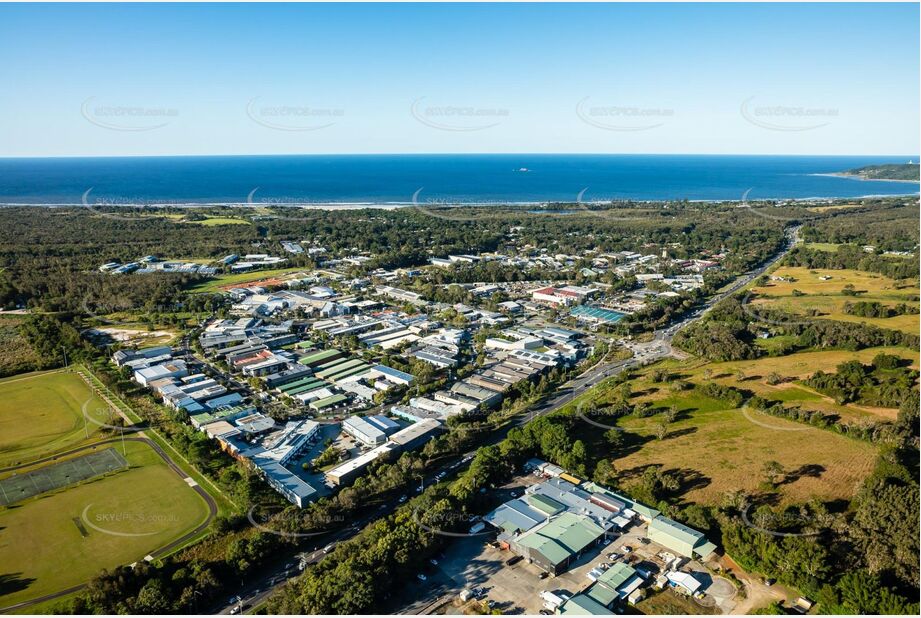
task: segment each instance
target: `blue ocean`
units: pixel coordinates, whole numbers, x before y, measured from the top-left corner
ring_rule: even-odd
[[[600,201],[614,199],[653,200],[676,199],[701,200],[739,200],[748,191],[748,199],[845,197],[918,194],[918,183],[870,181],[824,175],[871,164],[907,162],[915,157],[841,156],[547,155],[343,155],[155,157],[0,159],[0,204],[80,204],[83,200],[121,204],[253,203],[322,204],[392,204],[419,203],[535,203],[569,201]]]

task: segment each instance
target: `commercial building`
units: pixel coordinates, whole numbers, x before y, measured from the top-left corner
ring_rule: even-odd
[[[442,431],[443,426],[439,421],[431,419],[426,419],[399,431],[390,436],[390,441],[396,444],[404,451],[408,451],[415,450],[420,447],[433,438]]]
[[[558,574],[565,570],[573,560],[577,558],[587,549],[599,541],[605,531],[587,517],[568,512],[563,512],[526,532],[508,539],[509,548],[515,553],[523,557],[548,572]],[[535,503],[543,502],[535,499]],[[550,502],[548,498],[543,499]]]
[[[139,359],[147,359],[172,354],[172,349],[168,346],[160,346],[139,350],[119,350],[113,354],[112,359],[116,366],[120,367],[131,361]]]
[[[366,417],[354,416],[344,420],[342,424],[342,431],[351,436],[364,445],[372,447],[380,445],[387,441],[389,435],[399,430],[400,425],[383,416],[370,416]]]
[[[363,474],[372,463],[379,461],[388,461],[399,451],[399,447],[392,443],[388,442],[356,457],[343,463],[326,472],[325,476],[328,482],[336,486],[347,485]]]
[[[146,387],[151,381],[163,378],[172,377],[182,377],[188,375],[188,371],[185,362],[181,360],[172,360],[164,363],[143,368],[136,371],[133,378],[141,385]]]
[[[705,559],[715,551],[716,547],[713,543],[709,542],[702,533],[663,516],[659,515],[649,523],[648,530],[649,539],[685,557],[698,557]]]

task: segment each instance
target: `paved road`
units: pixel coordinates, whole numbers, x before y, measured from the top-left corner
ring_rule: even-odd
[[[134,436],[113,438],[101,441],[23,465],[33,465],[56,459],[62,456],[78,453],[87,450],[94,450],[101,446],[109,444],[119,444],[123,441],[137,442],[146,444],[160,456],[167,465],[171,469],[184,481],[188,482],[186,473],[172,460],[158,444],[146,437]],[[216,502],[203,488],[193,481],[190,485],[207,504],[209,511],[208,517],[192,530],[184,534],[180,537],[150,553],[150,557],[157,558],[186,543],[206,529],[217,515],[218,509]],[[45,595],[12,605],[0,608],[0,612],[4,613],[71,594],[84,588],[88,584],[84,583],[57,592]]]

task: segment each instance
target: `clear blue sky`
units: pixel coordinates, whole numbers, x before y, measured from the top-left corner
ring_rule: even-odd
[[[0,156],[149,155],[186,154],[504,152],[851,154],[917,154],[919,150],[919,8],[917,4],[485,5],[121,5],[0,5]]]

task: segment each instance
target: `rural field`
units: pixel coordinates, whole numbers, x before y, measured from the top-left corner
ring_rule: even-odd
[[[764,479],[762,468],[766,461],[775,460],[782,465],[788,477],[777,488],[781,503],[795,503],[816,497],[825,500],[848,498],[873,467],[878,450],[873,445],[832,432],[746,409],[727,409],[727,403],[704,395],[696,390],[678,390],[671,387],[677,380],[699,385],[711,382],[752,392],[767,399],[836,416],[845,424],[894,419],[898,410],[849,404],[840,406],[834,400],[797,382],[820,369],[831,373],[843,361],[855,359],[867,364],[880,352],[910,359],[918,367],[918,353],[905,348],[881,347],[854,352],[839,350],[806,352],[754,360],[713,363],[698,359],[667,359],[636,372],[630,381],[632,405],[645,401],[654,408],[667,409],[674,406],[678,413],[661,440],[655,436],[662,417],[658,414],[645,418],[626,416],[616,424],[631,435],[612,463],[627,485],[649,465],[658,465],[684,479],[680,492],[684,501],[706,504],[717,504],[725,492],[735,490],[758,492]],[[600,409],[616,401],[619,395],[613,383],[604,383],[581,398],[583,402],[593,400]],[[607,446],[591,433],[592,425],[586,424],[586,435],[580,437],[604,454]],[[767,377],[773,372],[789,380],[777,385],[767,384]],[[653,375],[660,369],[670,376],[665,380]]]
[[[108,407],[86,384],[77,373],[57,370],[24,374],[0,380],[0,466],[8,466],[31,461],[79,444],[98,431],[100,425],[85,421],[84,410],[92,418],[99,420],[100,412],[108,419]]]
[[[0,591],[0,608],[69,588],[87,581],[103,569],[132,563],[177,539],[205,521],[209,514],[208,504],[145,443],[125,441],[125,457],[131,467],[39,495],[8,508],[0,508],[0,559],[6,578]],[[117,441],[110,446],[122,455],[122,444]]]
[[[652,434],[659,420],[653,417],[643,419],[627,417],[620,422],[620,427],[639,436],[644,442],[640,449],[614,460],[614,467],[629,480],[647,466],[657,464],[685,479],[684,501],[715,505],[726,492],[736,490],[757,493],[764,478],[761,470],[765,462],[774,460],[782,464],[787,476],[779,486],[781,502],[792,503],[818,498],[824,500],[849,499],[859,484],[872,470],[876,455],[875,446],[828,431],[746,410],[726,410],[718,402],[682,409],[680,399],[676,404],[681,412],[677,420],[669,425],[668,434],[660,441]]]
[[[752,303],[752,307],[766,306],[783,310],[790,313],[804,315],[815,312],[815,317],[845,322],[865,323],[883,328],[912,333],[919,332],[919,315],[903,315],[886,318],[872,318],[844,313],[844,304],[862,301],[874,301],[890,307],[900,303],[917,305],[919,292],[918,281],[903,280],[899,281],[876,274],[854,270],[828,270],[793,267],[782,267],[773,272],[772,276],[789,277],[793,281],[770,281],[767,285],[753,287],[752,291],[757,294]],[[845,295],[842,291],[846,285],[853,285],[859,296]],[[794,296],[794,290],[804,295]]]

